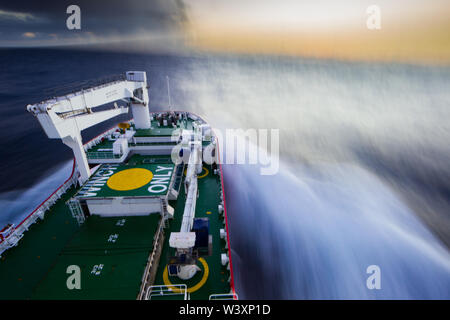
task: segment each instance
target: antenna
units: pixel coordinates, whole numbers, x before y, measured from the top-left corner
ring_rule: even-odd
[[[166,75],[167,85],[168,103],[169,101],[169,109],[171,112],[172,107],[171,109],[171,104],[170,89],[169,76]]]

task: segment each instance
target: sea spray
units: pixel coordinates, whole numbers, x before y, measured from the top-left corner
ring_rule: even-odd
[[[8,223],[13,223],[17,225],[25,218],[40,204],[49,196],[70,176],[72,169],[73,161],[69,161],[64,164],[51,169],[47,176],[44,174],[44,178],[40,181],[26,190],[18,190],[7,192],[0,194],[0,226],[6,225]]]
[[[363,169],[352,165],[331,166],[321,169],[320,173],[294,168],[283,168],[278,176],[260,176],[254,166],[224,165],[228,213],[230,218],[231,241],[237,291],[243,299],[263,298],[280,299],[450,299],[450,256],[446,248],[432,235],[406,206],[402,204],[390,190],[374,176]],[[381,290],[370,290],[366,287],[367,269],[372,264],[381,268]]]

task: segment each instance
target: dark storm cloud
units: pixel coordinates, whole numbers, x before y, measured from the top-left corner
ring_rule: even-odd
[[[19,0],[15,1],[0,1],[0,45],[25,45],[39,41],[44,44],[64,44],[74,40],[81,41],[86,40],[119,39],[124,37],[149,34],[162,34],[178,30],[186,18],[184,5],[181,0],[91,0],[62,0],[58,1],[42,0],[38,1],[26,0]],[[66,12],[67,7],[73,4],[78,5],[81,10],[81,30],[67,30],[66,21],[69,16]]]

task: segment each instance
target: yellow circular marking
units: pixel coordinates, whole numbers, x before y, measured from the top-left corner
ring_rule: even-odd
[[[202,168],[205,170],[205,173],[201,175],[200,175],[196,178],[200,179],[205,177],[209,174],[209,170],[205,167]]]
[[[192,293],[196,291],[202,287],[206,282],[209,275],[209,268],[207,262],[202,258],[197,259],[201,262],[204,268],[204,273],[202,279],[195,285],[187,289],[187,293]],[[180,293],[183,291],[182,290],[172,286],[172,284],[169,279],[168,274],[168,269],[167,264],[166,266],[163,273],[163,280],[166,286],[169,286],[172,291],[176,293]]]
[[[207,211],[206,214],[210,215],[212,212],[211,211]]]
[[[107,186],[111,189],[119,191],[125,191],[137,189],[147,184],[151,181],[153,177],[153,173],[149,170],[141,168],[130,168],[132,169],[127,169],[116,173],[110,177],[107,181]]]
[[[203,169],[205,172],[204,174],[200,175],[197,176],[198,180],[199,179],[203,178],[209,174],[209,170],[205,167],[203,167]],[[186,176],[187,168],[184,171],[184,176]]]

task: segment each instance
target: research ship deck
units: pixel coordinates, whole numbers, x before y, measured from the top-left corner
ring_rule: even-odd
[[[120,179],[115,186],[109,183],[89,185],[95,177],[95,172],[83,186],[76,188],[72,186],[47,211],[44,218],[31,225],[18,245],[4,252],[0,261],[0,299],[208,299],[215,294],[233,294],[232,271],[228,262],[223,260],[223,254],[229,255],[226,228],[226,214],[223,209],[222,177],[219,168],[202,163],[202,171],[198,176],[198,195],[195,211],[195,218],[208,218],[211,241],[208,248],[197,261],[200,271],[191,279],[185,280],[169,275],[168,265],[176,250],[169,245],[169,235],[180,230],[186,198],[184,184],[187,164],[174,165],[163,147],[172,148],[175,142],[168,140],[146,142],[145,138],[169,138],[176,129],[191,128],[195,119],[190,118],[177,126],[161,125],[152,120],[152,130],[135,130],[135,137],[144,138],[144,142],[130,141],[130,151],[123,162],[116,162],[122,155],[116,157],[111,151],[112,142],[107,137],[118,130],[114,129],[97,138],[95,143],[86,144],[86,154],[92,167],[102,161],[96,172],[114,165],[113,174],[106,181],[110,181],[116,174],[134,169],[143,169],[153,175],[146,184],[139,173]],[[90,211],[94,211],[91,201],[112,201],[129,198],[135,201],[149,198],[156,199],[168,198],[168,192],[157,192],[150,195],[148,191],[153,177],[160,168],[170,169],[170,186],[179,193],[175,199],[169,199],[167,204],[174,208],[173,217],[166,220],[158,210],[149,214],[123,215],[118,212],[101,216],[92,213],[79,219],[71,206],[73,200],[90,203]],[[81,289],[70,289],[67,283],[69,275],[68,268],[73,265],[78,266],[81,272]],[[140,146],[155,147],[149,152],[142,152],[132,147]],[[141,186],[135,189],[133,179],[137,179]],[[82,190],[88,185],[88,197]],[[202,145],[207,145],[209,141],[203,141]],[[151,206],[156,202],[148,202]]]

